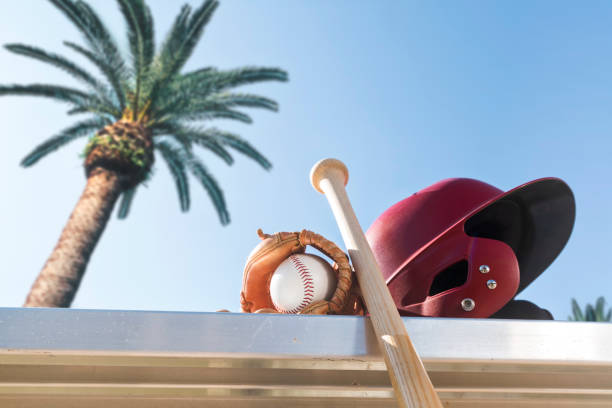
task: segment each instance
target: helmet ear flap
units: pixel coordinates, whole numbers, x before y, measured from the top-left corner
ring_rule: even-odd
[[[460,223],[452,230],[442,236],[404,266],[401,274],[388,286],[402,314],[408,315],[487,318],[500,309],[513,298],[519,285],[520,273],[516,256],[510,246],[503,242],[495,239],[470,237],[463,232],[463,227]],[[472,307],[466,308],[463,301],[471,301]]]

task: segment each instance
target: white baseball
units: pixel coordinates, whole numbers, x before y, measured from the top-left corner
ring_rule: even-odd
[[[270,294],[276,309],[281,312],[293,314],[298,313],[309,305],[317,301],[330,299],[336,287],[336,277],[331,265],[319,256],[308,254],[295,254],[284,260],[277,268],[271,278],[270,285]]]

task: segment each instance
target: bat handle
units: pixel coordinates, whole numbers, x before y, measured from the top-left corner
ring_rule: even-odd
[[[348,181],[348,170],[344,163],[339,160],[330,158],[322,160],[315,164],[312,169],[310,177],[313,187],[318,191],[324,194],[328,201],[338,225],[349,254],[361,247],[365,244],[369,247],[346,193],[345,187]],[[356,242],[361,237],[363,242]]]

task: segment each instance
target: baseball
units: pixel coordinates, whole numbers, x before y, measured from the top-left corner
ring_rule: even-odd
[[[314,302],[330,299],[336,287],[336,276],[330,264],[320,257],[312,254],[295,254],[284,260],[277,268],[271,278],[270,285],[270,295],[277,310],[283,313],[296,314]]]

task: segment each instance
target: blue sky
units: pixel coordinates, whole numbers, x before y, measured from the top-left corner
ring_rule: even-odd
[[[267,232],[311,229],[339,243],[341,238],[324,197],[312,189],[307,176],[312,165],[323,157],[338,157],[346,163],[351,173],[348,192],[364,230],[390,205],[446,177],[472,177],[506,190],[536,178],[554,176],[564,179],[575,192],[577,207],[576,224],[568,245],[552,266],[519,296],[551,310],[557,319],[565,319],[570,311],[570,299],[575,296],[581,303],[592,302],[601,294],[612,300],[612,274],[606,260],[610,246],[612,195],[610,177],[612,173],[612,2],[484,2],[249,1],[223,0],[187,68],[213,65],[223,69],[249,65],[284,67],[290,74],[289,83],[267,83],[241,88],[278,100],[280,112],[252,111],[254,125],[218,121],[213,125],[240,133],[268,157],[275,166],[269,173],[239,155],[231,168],[206,151],[201,155],[224,189],[233,222],[222,228],[207,195],[193,183],[191,212],[180,213],[175,188],[166,168],[158,162],[152,182],[138,194],[128,220],[112,219],[96,249],[73,306],[81,308],[213,311],[224,307],[238,312],[242,270],[248,252],[258,243],[257,227]],[[86,140],[82,139],[26,170],[17,163],[36,145],[71,123],[63,105],[37,98],[1,97],[0,104],[4,142],[0,154],[0,255],[3,260],[0,306],[20,306],[30,286],[51,251],[85,183],[79,156]],[[55,8],[45,1],[13,2],[0,16],[0,42],[20,42],[71,55],[61,41],[79,39],[76,31]],[[46,82],[75,85],[64,73],[0,49],[1,83]],[[182,3],[149,0],[156,22],[158,38],[162,38]],[[91,1],[125,47],[124,25],[114,1]]]

